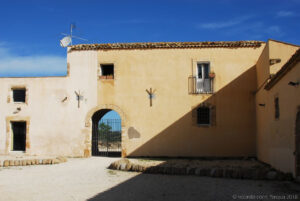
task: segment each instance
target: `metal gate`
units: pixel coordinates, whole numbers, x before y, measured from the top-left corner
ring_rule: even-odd
[[[120,157],[121,155],[121,120],[119,119],[104,119],[97,123],[98,122],[93,123],[92,147],[92,155],[95,156],[111,156]]]

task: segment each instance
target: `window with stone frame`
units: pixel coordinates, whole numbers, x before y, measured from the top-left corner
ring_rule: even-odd
[[[196,126],[202,126],[207,127],[207,126],[211,127],[212,126],[216,126],[216,107],[212,105],[208,104],[203,104],[199,106],[192,109],[192,117],[193,125]]]

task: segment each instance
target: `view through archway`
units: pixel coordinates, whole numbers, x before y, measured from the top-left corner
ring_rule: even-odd
[[[92,130],[92,156],[111,156],[120,157],[122,148],[121,147],[121,120],[120,116],[116,111],[108,109],[103,109],[94,113],[92,117],[92,121],[93,125]]]

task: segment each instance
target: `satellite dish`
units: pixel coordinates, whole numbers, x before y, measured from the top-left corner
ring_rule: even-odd
[[[60,45],[63,47],[68,47],[70,43],[72,46],[72,38],[74,38],[82,40],[87,41],[87,39],[81,38],[73,35],[72,33],[76,26],[74,25],[76,24],[71,24],[70,30],[70,34],[61,33],[62,35],[66,35],[65,36],[61,41],[60,39]]]
[[[60,39],[60,44],[62,47],[66,47],[70,44],[72,40],[71,36],[68,36],[64,37],[61,41]]]

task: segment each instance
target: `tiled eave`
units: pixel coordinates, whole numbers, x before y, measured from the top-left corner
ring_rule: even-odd
[[[156,42],[134,43],[118,43],[96,44],[82,44],[70,46],[70,51],[87,50],[112,50],[117,49],[115,50],[136,49],[172,49],[176,48],[180,49],[185,48],[249,48],[247,47],[255,48],[259,47],[265,42],[259,41],[235,41],[231,42],[227,41],[225,42]]]

